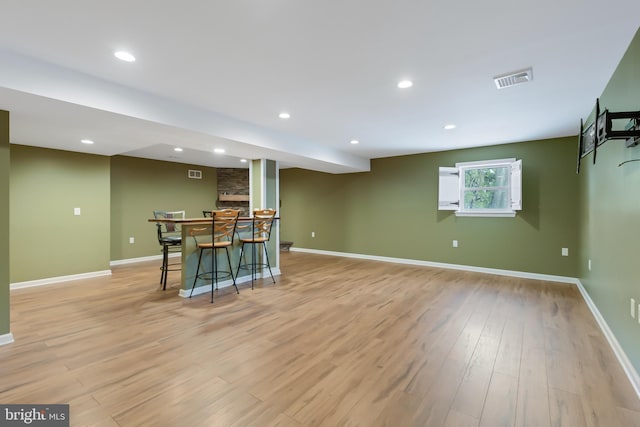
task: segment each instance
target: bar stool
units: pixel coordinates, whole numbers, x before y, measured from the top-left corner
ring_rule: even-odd
[[[211,301],[213,304],[213,295],[218,283],[219,278],[231,277],[233,285],[239,295],[239,292],[233,272],[228,249],[233,243],[239,212],[238,210],[227,209],[212,211],[212,223],[211,227],[201,228],[193,228],[189,234],[193,237],[199,252],[198,264],[190,295],[190,299],[198,279],[204,279],[211,280]],[[200,267],[204,250],[210,250],[212,262],[210,271],[200,272]],[[229,267],[228,271],[219,270],[219,263],[217,259],[218,252],[221,248],[225,250]],[[210,231],[211,241],[207,242],[198,241],[198,236],[203,236],[203,232],[207,230]]]
[[[163,259],[162,259],[160,283],[163,285],[163,290],[166,290],[167,275],[169,271],[177,271],[181,270],[181,263],[177,263],[169,264],[168,260],[170,252],[180,252],[181,248],[182,240],[180,227],[176,223],[156,222],[158,240],[161,247]],[[185,219],[185,211],[167,211],[153,210],[154,219]]]
[[[249,235],[245,237],[240,236],[240,241],[242,244],[236,275],[238,276],[240,269],[251,270],[252,288],[254,290],[254,281],[257,275],[257,270],[267,267],[274,284],[275,280],[272,273],[268,256],[266,244],[270,239],[271,232],[273,223],[275,219],[276,210],[270,209],[254,210],[251,222],[251,231]],[[244,249],[247,244],[251,245],[251,251],[252,253],[251,262],[247,262]],[[258,255],[256,247],[260,247],[260,261]],[[262,262],[262,254],[263,252],[266,262]],[[244,265],[241,264],[244,256]],[[242,228],[248,229],[249,225]]]

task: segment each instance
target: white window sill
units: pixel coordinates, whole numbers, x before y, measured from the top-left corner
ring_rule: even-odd
[[[515,211],[499,212],[469,212],[455,211],[455,216],[466,217],[515,217],[516,213]]]

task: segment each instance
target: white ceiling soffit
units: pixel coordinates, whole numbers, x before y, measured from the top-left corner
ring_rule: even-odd
[[[237,163],[240,158],[252,159],[267,158],[280,161],[282,167],[294,166],[332,173],[369,171],[370,160],[332,147],[311,142],[271,129],[225,116],[193,106],[180,103],[101,79],[11,52],[0,50],[0,62],[2,69],[0,76],[0,109],[6,109],[17,115],[18,126],[11,126],[11,143],[59,148],[54,142],[67,134],[71,128],[78,138],[67,140],[74,144],[83,137],[77,129],[83,123],[91,124],[92,129],[85,129],[84,135],[97,133],[95,127],[103,123],[102,129],[110,131],[109,145],[90,150],[79,148],[73,151],[84,151],[107,155],[122,155],[222,167],[247,167]],[[34,132],[36,128],[20,121],[28,117],[51,124],[60,124],[50,142],[39,143],[28,137],[30,128]],[[191,153],[174,153],[168,157],[164,154],[169,146],[188,147]],[[221,163],[222,156],[215,158],[210,155],[215,147],[224,147],[226,157],[232,156]],[[24,105],[23,110],[18,109],[21,101]],[[202,159],[211,158],[210,163]]]
[[[580,117],[588,116],[638,29],[639,0],[565,0],[454,2],[427,0],[272,1],[144,0],[77,1],[3,0],[0,16],[0,108],[11,111],[11,142],[77,151],[124,154],[209,165],[268,156],[284,165],[335,173],[369,170],[369,159],[577,135]],[[535,71],[535,80],[497,91],[493,77],[528,67]],[[106,148],[100,140],[89,147],[76,143],[92,130],[110,141]],[[112,54],[117,50],[130,50],[138,59],[133,63],[118,61]],[[211,148],[224,145],[225,155],[211,157]],[[412,88],[398,89],[399,80],[412,80]],[[292,115],[287,121],[277,117],[284,110]],[[168,149],[177,146],[184,148],[181,154]],[[454,130],[443,129],[446,124],[456,124]]]

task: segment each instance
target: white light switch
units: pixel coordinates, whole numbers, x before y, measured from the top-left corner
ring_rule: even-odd
[[[129,243],[132,244],[136,243],[135,242],[135,238],[134,237],[130,237],[129,239]]]
[[[455,248],[459,247],[458,246],[458,242],[457,240],[453,240],[452,245]]]
[[[562,248],[561,254],[563,255],[561,256],[568,256],[568,248]]]
[[[74,208],[74,215],[76,216],[80,216],[81,214],[81,210],[78,206],[78,208]]]

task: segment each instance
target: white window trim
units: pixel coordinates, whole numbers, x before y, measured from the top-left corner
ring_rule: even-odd
[[[456,216],[483,217],[514,217],[517,211],[522,209],[521,185],[522,169],[522,161],[514,158],[492,160],[456,163],[455,167],[439,167],[439,177],[438,210],[454,210]],[[478,209],[470,210],[465,210],[461,205],[461,200],[463,200],[463,192],[462,177],[465,169],[490,166],[501,167],[507,166],[511,168],[509,184],[510,195],[510,209],[498,210],[482,210]]]

